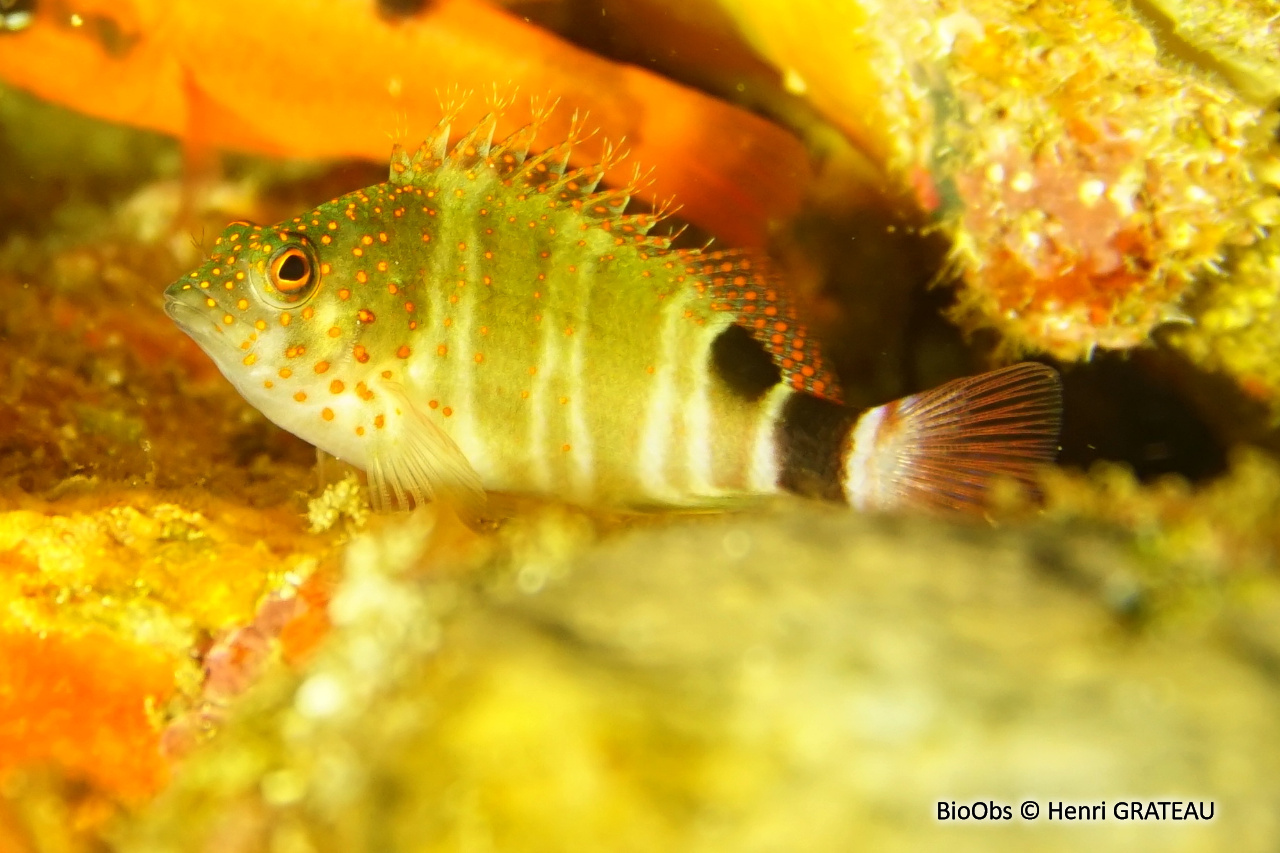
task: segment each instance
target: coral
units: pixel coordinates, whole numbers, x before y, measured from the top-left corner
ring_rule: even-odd
[[[1266,195],[1252,180],[1251,166],[1267,157],[1273,142],[1257,129],[1263,110],[1190,66],[1166,64],[1150,31],[1126,8],[1108,2],[1023,4],[994,0],[966,3],[920,0],[907,13],[899,3],[806,4],[790,25],[777,25],[765,5],[743,1],[726,3],[767,56],[886,171],[949,236],[960,281],[956,316],[967,329],[995,328],[1009,352],[1047,352],[1061,359],[1084,359],[1097,348],[1128,348],[1144,344],[1159,324],[1184,319],[1179,305],[1199,276],[1222,258],[1226,247],[1251,240],[1258,226],[1251,205]]]
[[[1043,790],[1072,801],[1129,799],[1137,792],[1180,792],[1216,803],[1215,822],[1177,825],[1178,850],[1262,849],[1274,830],[1272,768],[1280,743],[1268,670],[1237,659],[1229,639],[1128,634],[1093,586],[1103,577],[1141,572],[1147,558],[1110,532],[1054,527],[1002,532],[850,516],[835,508],[791,506],[765,514],[652,525],[601,540],[588,533],[566,536],[566,516],[532,513],[503,531],[497,552],[451,552],[472,571],[449,579],[429,570],[436,527],[429,516],[401,520],[354,540],[331,605],[335,631],[304,672],[274,675],[243,702],[218,739],[188,761],[152,810],[123,834],[123,851],[307,849],[452,850],[477,844],[505,850],[785,850],[803,836],[805,849],[1023,850],[1031,830],[1040,850],[1077,850],[1080,837],[1061,825],[959,827],[934,820],[935,800],[1018,802]],[[1166,850],[1173,837],[1146,825],[1094,832],[1090,846],[1099,850]],[[1275,502],[1276,472],[1263,488]]]

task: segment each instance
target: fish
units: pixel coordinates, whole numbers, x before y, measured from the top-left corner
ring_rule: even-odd
[[[1054,368],[1028,361],[863,410],[843,405],[839,385],[766,257],[743,249],[679,248],[653,228],[669,211],[627,211],[635,186],[602,187],[601,178],[614,162],[569,168],[569,153],[585,132],[575,119],[565,140],[531,155],[537,120],[495,143],[493,114],[453,140],[448,118],[414,151],[394,146],[388,181],[355,191],[273,226],[233,221],[217,239],[203,264],[165,289],[166,314],[202,348],[244,398],[274,423],[365,472],[374,508],[407,508],[436,499],[479,512],[489,492],[547,495],[584,505],[624,509],[718,508],[785,492],[833,501],[864,511],[935,510],[986,511],[996,482],[1005,477],[1034,493],[1037,469],[1055,458],[1061,417],[1061,382]]]

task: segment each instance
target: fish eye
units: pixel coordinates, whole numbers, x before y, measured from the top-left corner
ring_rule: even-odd
[[[296,305],[311,295],[319,281],[319,277],[313,253],[309,244],[284,246],[275,252],[267,265],[268,279],[267,293],[287,305]]]

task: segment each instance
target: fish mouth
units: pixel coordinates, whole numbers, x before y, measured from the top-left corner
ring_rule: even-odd
[[[206,309],[192,305],[179,297],[166,294],[164,308],[166,315],[184,332],[203,348],[207,350],[229,348],[222,331],[210,317]]]

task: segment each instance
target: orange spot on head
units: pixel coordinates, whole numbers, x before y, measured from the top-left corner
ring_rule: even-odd
[[[338,295],[340,299],[345,301],[349,299],[351,295],[351,290],[344,288],[338,289]]]
[[[302,316],[304,320],[311,320],[314,316],[314,309],[309,306],[304,308],[302,312]]]
[[[366,348],[362,345],[356,345],[353,349],[352,354],[356,361],[360,363],[367,363],[370,357]]]
[[[428,404],[430,409],[434,409],[438,408],[439,404],[437,400],[430,400]]]
[[[397,358],[406,359],[411,355],[412,349],[407,345],[401,345],[396,352]]]
[[[452,415],[453,411],[451,408],[446,406],[442,409],[442,413],[445,417],[449,417]]]
[[[281,379],[287,379],[291,377],[292,373],[291,369],[286,367],[279,370],[278,374]]]
[[[330,366],[329,362],[325,360],[321,360],[315,364],[314,369],[317,374],[323,374],[328,370]]]
[[[332,394],[340,394],[344,389],[344,382],[338,379],[333,379],[330,384],[329,389]]]
[[[328,421],[332,421],[334,418],[334,413],[331,408],[325,407],[321,412],[321,416],[324,420]]]
[[[356,278],[357,282],[362,283],[366,283],[368,279],[367,273],[362,270],[356,272]]]
[[[306,393],[302,391],[298,391],[293,395],[295,400],[300,403],[306,401],[307,397]]]
[[[569,452],[571,449],[571,445],[567,443],[563,444],[561,450],[564,452]]]
[[[280,313],[279,320],[281,326],[288,326],[291,321],[291,316],[289,312],[285,311]]]
[[[385,416],[382,414],[378,414],[374,419],[374,424],[376,428],[380,429],[384,428],[385,424]]]
[[[484,362],[484,357],[483,353],[477,353],[474,357],[474,361],[478,364]]]
[[[355,429],[356,434],[359,436],[363,436],[365,433],[365,426],[357,426]]]
[[[373,312],[366,308],[362,308],[357,311],[357,319],[359,323],[366,325],[374,323],[376,318]]]
[[[341,327],[337,326],[332,326],[328,331],[328,336],[335,338],[339,337],[342,333]]]

